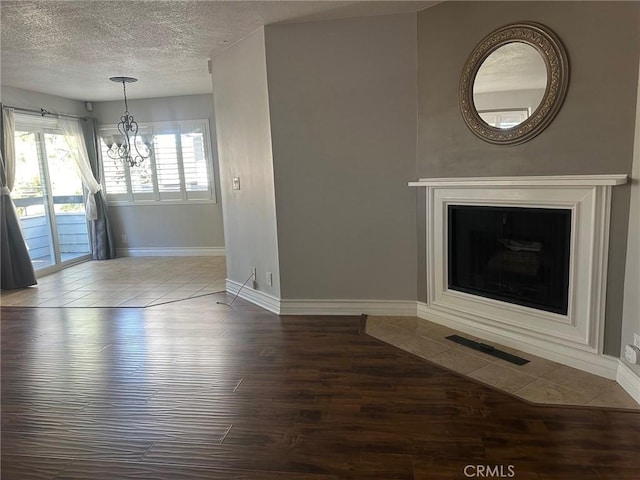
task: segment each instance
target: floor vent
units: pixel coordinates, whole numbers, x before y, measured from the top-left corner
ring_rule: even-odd
[[[486,344],[477,342],[457,335],[452,335],[445,338],[459,344],[501,359],[520,366],[524,365],[530,361],[509,353],[508,353]]]

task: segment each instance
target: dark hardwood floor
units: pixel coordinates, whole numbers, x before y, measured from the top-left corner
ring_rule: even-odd
[[[214,303],[225,296],[216,295],[144,309],[82,309],[2,308],[2,480],[57,479],[109,480],[120,479],[278,479],[282,480],[377,479],[457,479],[476,478],[636,480],[640,478],[640,413],[602,409],[534,406],[456,375],[360,333],[360,317],[278,317],[239,300],[231,308]]]

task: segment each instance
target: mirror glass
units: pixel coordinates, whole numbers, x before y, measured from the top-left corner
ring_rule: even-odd
[[[521,42],[512,42],[501,46],[495,50],[482,62],[473,82],[473,100],[475,108],[481,118],[486,124],[499,129],[511,129],[528,119],[540,104],[544,96],[547,85],[547,70],[545,62],[540,52],[531,45]]]

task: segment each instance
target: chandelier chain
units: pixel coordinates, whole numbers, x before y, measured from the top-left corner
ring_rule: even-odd
[[[129,113],[128,110],[128,106],[126,92],[126,83],[127,82],[123,81],[123,92],[125,108],[125,115]]]

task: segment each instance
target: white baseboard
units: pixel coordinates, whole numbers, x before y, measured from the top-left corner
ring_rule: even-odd
[[[164,256],[168,257],[175,256],[226,256],[226,251],[225,247],[211,247],[173,248],[161,248],[151,247],[149,248],[117,248],[117,256],[122,257]]]
[[[275,297],[247,286],[241,288],[242,284],[229,279],[226,279],[226,288],[227,292],[233,295],[238,294],[239,297],[276,314],[280,314],[280,306],[281,300]]]
[[[359,315],[363,314],[378,315],[409,316],[416,316],[416,301],[388,300],[323,300],[303,299],[289,300],[285,299],[280,302],[281,305],[280,314],[285,315]]]
[[[281,315],[346,315],[350,316],[363,314],[378,315],[409,316],[416,316],[416,301],[378,300],[345,300],[341,299],[331,300],[298,299],[290,300],[277,298],[273,296],[246,286],[240,291],[242,284],[231,280],[227,279],[227,291],[232,294],[240,292],[238,296],[243,299],[262,307],[274,313]]]
[[[446,326],[464,333],[535,355],[594,374],[611,379],[616,379],[618,370],[618,358],[559,344],[550,344],[546,342],[538,341],[534,338],[524,337],[516,332],[501,330],[479,323],[471,323],[465,319],[434,310],[424,303],[418,301],[417,310],[417,316],[428,321]]]
[[[616,380],[619,385],[638,403],[640,404],[640,376],[637,374],[627,365],[621,360],[619,360],[617,371]]]

